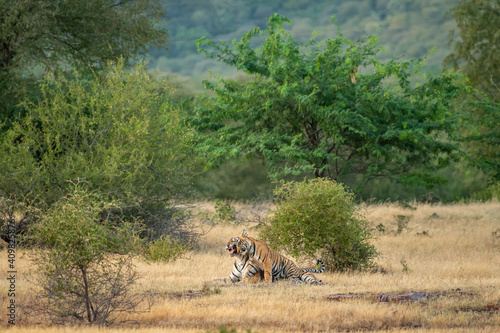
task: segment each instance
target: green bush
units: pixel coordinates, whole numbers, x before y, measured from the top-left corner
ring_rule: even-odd
[[[366,222],[362,218],[353,202],[353,194],[347,191],[342,184],[323,178],[319,178],[300,182],[282,182],[281,186],[275,189],[275,196],[280,199],[271,215],[270,223],[262,229],[260,236],[274,249],[288,251],[294,258],[305,257],[319,257],[323,259],[328,270],[333,271],[360,270],[374,266],[373,260],[378,254],[373,245],[369,243],[372,236]]]
[[[123,63],[109,66],[108,72],[103,78],[90,80],[80,77],[71,81],[64,78],[63,74],[56,76],[54,80],[48,78],[41,88],[44,98],[38,103],[26,103],[28,114],[4,134],[0,148],[0,195],[18,193],[41,205],[49,206],[71,191],[70,181],[84,179],[91,188],[128,205],[150,206],[164,203],[186,193],[197,166],[191,150],[192,131],[182,123],[179,111],[169,104],[169,93],[164,84],[150,78],[144,65],[138,65],[130,74],[124,70]]]
[[[219,199],[215,199],[215,201],[214,208],[216,212],[214,218],[218,221],[224,223],[231,223],[235,221],[236,219],[236,210],[234,206],[231,206],[230,202],[221,200]]]
[[[27,114],[0,136],[0,198],[12,198],[45,211],[73,190],[70,183],[85,180],[89,189],[99,192],[109,200],[120,201],[122,210],[116,220],[140,218],[149,226],[168,223],[173,225],[169,232],[176,228],[176,221],[182,221],[174,218],[176,201],[190,194],[193,176],[199,171],[197,159],[192,150],[192,130],[183,124],[179,110],[171,105],[166,84],[152,80],[144,65],[139,65],[130,72],[125,71],[122,62],[111,66],[103,77],[91,79],[79,77],[69,81],[62,73],[54,78],[47,78],[41,88],[44,97],[37,103],[26,103]]]
[[[154,262],[163,261],[163,262],[174,261],[177,259],[181,258],[183,254],[187,252],[187,245],[177,240],[173,239],[168,235],[167,236],[163,236],[158,239],[147,244],[144,253],[145,258],[150,261]]]

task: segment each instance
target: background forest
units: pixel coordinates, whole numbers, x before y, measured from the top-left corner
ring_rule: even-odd
[[[385,52],[377,54],[382,61],[394,58],[403,60],[418,57],[426,57],[422,70],[427,73],[440,73],[443,68],[443,61],[452,50],[449,33],[457,27],[450,10],[458,4],[458,0],[437,1],[429,0],[419,1],[397,0],[319,1],[229,1],[221,0],[201,1],[191,0],[165,3],[168,16],[163,25],[169,32],[166,50],[154,48],[150,50],[149,68],[160,77],[167,77],[176,83],[176,98],[185,99],[204,92],[202,80],[209,78],[211,74],[243,79],[243,73],[198,53],[196,49],[196,40],[203,36],[214,41],[231,42],[253,27],[265,27],[269,16],[276,12],[290,19],[292,26],[285,27],[299,42],[306,42],[315,32],[319,33],[318,40],[336,36],[336,29],[331,20],[333,15],[343,35],[351,40],[376,35]],[[403,187],[387,180],[376,180],[368,184],[360,194],[361,199],[389,200],[410,200],[428,197],[446,201],[453,201],[471,197],[475,193],[484,190],[488,183],[487,178],[477,169],[460,162],[440,171],[440,175],[448,179],[448,184],[435,187],[431,190],[419,186]],[[268,181],[266,168],[261,161],[251,159],[239,163],[230,162],[217,170],[212,170],[205,174],[197,187],[204,196],[228,199],[246,199],[268,196],[273,185]]]
[[[199,39],[230,44],[252,29],[265,29],[270,16],[276,12],[291,21],[283,27],[297,43],[307,42],[313,35],[320,42],[340,36],[352,41],[375,36],[381,49],[374,55],[380,63],[417,61],[423,75],[411,77],[411,84],[422,82],[429,76],[443,74],[445,58],[448,68],[460,69],[472,82],[473,87],[492,96],[490,78],[479,76],[483,62],[492,68],[483,72],[497,74],[498,61],[494,59],[494,33],[498,20],[494,11],[477,9],[487,2],[473,1],[458,11],[459,0],[440,1],[376,0],[342,1],[228,1],[222,0],[200,1],[150,1],[93,2],[78,1],[71,4],[54,1],[38,5],[28,1],[18,1],[14,7],[2,2],[6,14],[3,20],[0,79],[3,131],[12,128],[42,96],[50,96],[51,75],[61,75],[70,81],[81,80],[83,85],[94,75],[106,75],[110,68],[108,63],[120,57],[126,70],[142,59],[146,61],[148,73],[157,81],[163,79],[160,103],[166,103],[173,109],[179,123],[200,104],[196,96],[210,95],[203,80],[234,79],[238,82],[251,82],[253,74],[218,60],[215,54],[201,54],[196,43]],[[483,161],[481,153],[436,169],[436,175],[448,181],[408,186],[383,177],[369,182],[356,193],[361,200],[408,200],[432,198],[446,202],[472,198],[491,197],[491,190],[486,190],[497,177],[487,177],[498,172],[498,164]],[[268,176],[268,163],[249,153],[246,159],[231,159],[201,173],[204,156],[192,166],[197,172],[188,172],[187,183],[194,185],[197,195],[206,198],[242,199],[269,198],[273,185]],[[483,110],[461,117],[463,128],[474,128],[479,131],[480,121],[493,130],[498,122],[494,107],[482,100],[463,108]],[[499,143],[494,131],[477,134],[471,132],[464,136],[463,148],[474,146],[494,157]],[[474,52],[474,36],[470,43],[454,44],[450,40],[459,41],[469,31],[493,32],[482,38],[491,41],[474,64],[467,52]],[[491,12],[492,17],[479,17],[470,21],[467,17]],[[302,179],[313,174],[289,175],[288,179]],[[13,135],[18,139],[24,130],[13,127]],[[463,99],[454,108],[453,115],[458,117]],[[465,26],[457,28],[456,19],[461,17]],[[248,47],[255,48],[259,46],[254,38]],[[34,155],[40,160],[44,145]],[[477,27],[466,26],[475,21],[479,22]],[[39,85],[44,79],[48,85],[44,88]],[[87,11],[91,20],[80,15]],[[57,136],[71,136],[71,132]]]
[[[300,41],[307,41],[315,31],[320,33],[320,39],[334,36],[336,32],[330,18],[334,16],[345,36],[352,39],[375,34],[379,37],[379,42],[387,52],[384,58],[399,57],[421,57],[434,50],[427,62],[426,70],[437,72],[441,71],[443,58],[450,52],[448,32],[456,27],[453,17],[445,15],[459,0],[436,1],[432,0],[413,1],[407,0],[360,0],[348,1],[338,0],[332,1],[278,0],[264,1],[192,0],[186,1],[165,1],[168,16],[163,26],[169,30],[167,45],[168,51],[157,49],[151,49],[150,67],[157,69],[161,72],[170,72],[189,79],[189,83],[200,89],[201,77],[206,77],[208,70],[225,76],[234,74],[230,69],[200,55],[196,51],[196,40],[203,36],[215,41],[222,40],[228,42],[239,37],[245,32],[254,27],[265,27],[269,16],[276,12],[287,17],[293,24],[290,29],[293,35]]]

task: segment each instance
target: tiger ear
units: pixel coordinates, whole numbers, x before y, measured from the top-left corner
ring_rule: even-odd
[[[243,235],[242,233],[243,237],[249,237],[247,231],[245,230],[243,230]]]

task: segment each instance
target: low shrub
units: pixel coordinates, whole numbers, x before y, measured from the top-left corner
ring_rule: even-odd
[[[325,178],[319,178],[300,182],[283,182],[273,193],[280,199],[271,215],[269,223],[261,231],[260,237],[266,241],[273,249],[286,251],[296,258],[305,257],[319,257],[323,259],[328,270],[335,271],[360,270],[373,267],[373,260],[378,254],[373,245],[369,242],[372,237],[370,230],[353,201],[355,196],[341,184]]]
[[[236,219],[236,211],[235,207],[230,204],[230,202],[221,200],[219,199],[215,199],[215,202],[214,207],[216,212],[214,218],[218,221],[222,223],[231,223],[235,221]]]
[[[165,262],[174,261],[182,257],[182,255],[186,253],[187,249],[187,245],[175,239],[171,239],[171,237],[167,235],[168,236],[163,236],[156,240],[148,243],[146,246],[144,254],[145,258],[150,261],[155,262],[161,261]]]

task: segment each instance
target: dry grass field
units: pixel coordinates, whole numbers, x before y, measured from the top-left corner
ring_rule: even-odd
[[[36,301],[34,288],[26,281],[33,279],[35,272],[18,252],[16,286],[17,322],[10,332],[70,333],[125,332],[143,333],[156,332],[218,332],[221,326],[241,332],[292,332],[369,331],[386,330],[391,332],[410,331],[435,332],[500,332],[500,202],[447,205],[415,205],[413,209],[392,204],[363,206],[366,218],[373,226],[376,237],[374,243],[382,256],[378,259],[379,269],[373,272],[355,273],[325,273],[317,275],[326,283],[320,286],[308,285],[295,285],[285,281],[269,285],[232,285],[206,284],[214,279],[229,275],[234,261],[222,249],[229,238],[240,235],[244,227],[252,235],[258,236],[258,231],[252,223],[217,225],[201,238],[197,247],[184,258],[168,264],[136,263],[142,277],[137,292],[152,293],[155,303],[149,312],[134,314],[118,314],[110,327],[93,327],[51,326],[49,321],[28,311],[28,305]],[[0,253],[0,330],[7,328],[8,282],[4,277],[8,269],[6,251]],[[430,292],[430,296],[408,301],[397,297],[380,297],[381,294],[402,295],[411,292]],[[243,212],[246,206],[238,206]]]

